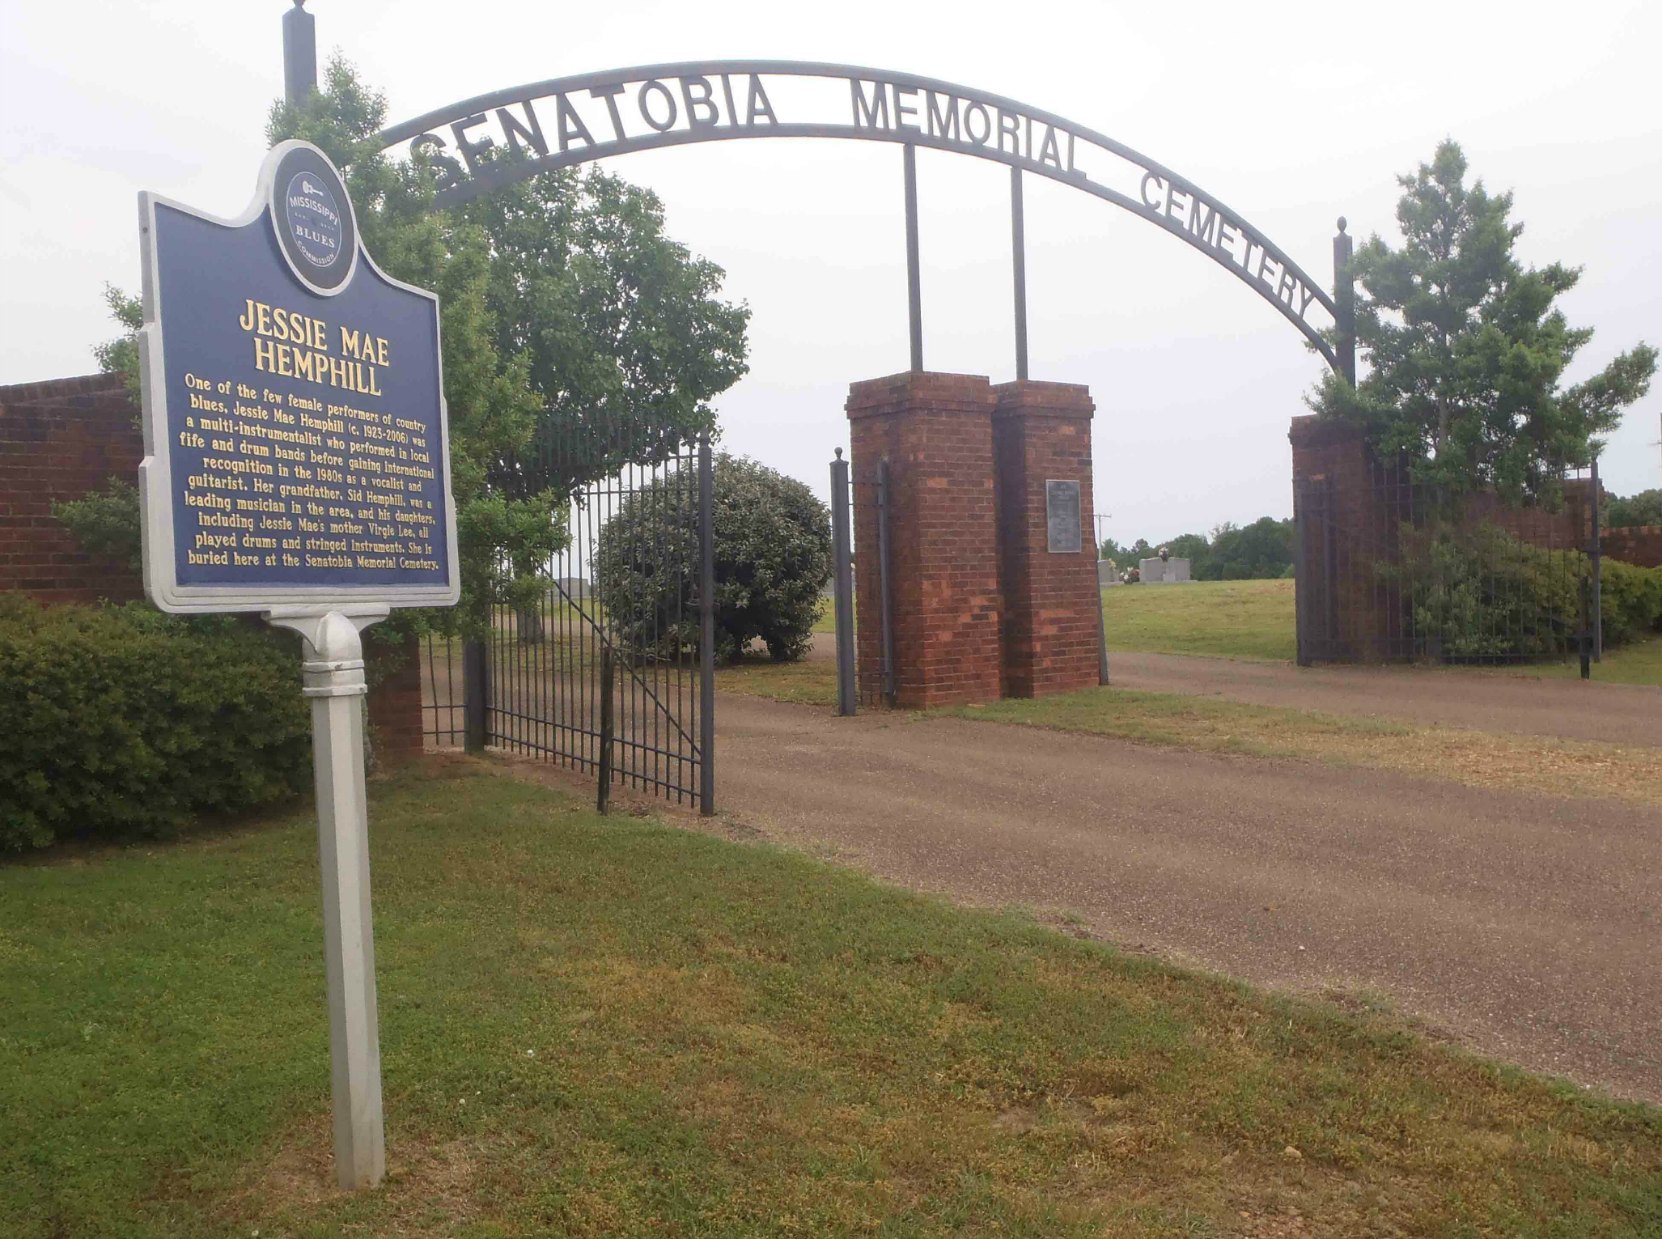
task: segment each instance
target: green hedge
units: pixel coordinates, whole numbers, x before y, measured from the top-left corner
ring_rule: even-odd
[[[199,814],[241,811],[292,797],[310,784],[309,714],[299,691],[296,640],[230,617],[180,619],[163,615],[140,603],[122,607],[42,606],[11,596],[0,596],[0,839],[0,851],[46,846],[58,837],[154,834],[174,830]]]
[[[1601,625],[1606,646],[1611,646],[1662,630],[1662,567],[1647,568],[1605,558],[1601,561]]]
[[[1581,552],[1536,548],[1493,526],[1402,529],[1400,563],[1381,567],[1381,574],[1409,594],[1416,632],[1452,660],[1522,659],[1558,656],[1573,650],[1581,625],[1581,581],[1591,573],[1590,558]],[[1662,630],[1662,568],[1644,568],[1605,558],[1601,564],[1602,588],[1601,621],[1606,648]]]

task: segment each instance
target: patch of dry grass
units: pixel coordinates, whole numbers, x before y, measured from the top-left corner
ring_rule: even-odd
[[[1411,724],[1178,695],[1102,688],[1035,700],[1010,700],[948,711],[961,717],[1101,735],[1156,745],[1375,768],[1499,790],[1536,792],[1555,796],[1611,798],[1662,807],[1662,749],[1649,746],[1623,746]]]
[[[1526,791],[1564,797],[1608,798],[1662,807],[1662,750],[1652,746],[1624,746],[1412,724],[1192,696],[1103,688],[1035,700],[1010,700],[938,711],[959,717],[1100,735],[1153,745],[1374,768],[1506,791]],[[718,684],[723,690],[806,704],[831,706],[835,699],[835,665],[824,659],[792,664],[746,663],[719,673]]]

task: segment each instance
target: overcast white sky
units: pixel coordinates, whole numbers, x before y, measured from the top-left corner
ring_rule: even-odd
[[[1598,330],[1576,370],[1586,374],[1639,339],[1662,344],[1662,109],[1656,105],[1662,5],[1586,0],[1573,6],[1409,0],[1388,3],[977,4],[547,3],[542,0],[313,0],[321,58],[339,48],[388,96],[393,122],[499,87],[591,70],[682,59],[759,57],[840,61],[925,74],[1010,96],[1111,135],[1180,172],[1242,213],[1323,283],[1329,279],[1335,216],[1394,238],[1395,177],[1453,135],[1491,188],[1514,190],[1525,259],[1584,265],[1582,285],[1562,301],[1572,321]],[[111,335],[98,294],[105,280],[138,288],[136,193],[146,187],[222,215],[239,213],[252,193],[267,106],[282,91],[280,21],[289,0],[0,1],[0,384],[90,372],[90,344]],[[1031,376],[1089,384],[1096,401],[1097,502],[1116,538],[1162,537],[1291,510],[1287,424],[1322,367],[1290,326],[1240,282],[1148,224],[1088,196],[1027,177]],[[883,143],[765,141],[712,144],[620,157],[609,168],[662,194],[672,235],[727,268],[727,294],[753,306],[751,375],[718,402],[727,444],[826,490],[826,461],[847,436],[842,410],[848,382],[904,369],[907,361],[900,149]],[[1007,172],[996,164],[925,150],[919,154],[926,366],[1013,378]],[[1633,411],[1605,454],[1606,484],[1619,494],[1662,484],[1661,388]]]

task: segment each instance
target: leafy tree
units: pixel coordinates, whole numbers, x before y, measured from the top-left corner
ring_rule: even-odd
[[[1112,560],[1123,566],[1129,558],[1130,553],[1127,549],[1120,546],[1112,537],[1102,539],[1098,547],[1098,559]]]
[[[130,480],[111,476],[104,491],[95,491],[79,498],[53,504],[53,516],[67,527],[84,550],[94,556],[122,563],[138,575],[142,570],[142,542],[140,532],[140,511],[138,486]]]
[[[1191,561],[1191,576],[1196,579],[1202,579],[1210,557],[1211,547],[1206,535],[1195,533],[1186,533],[1171,539],[1163,544],[1172,558],[1187,559]]]
[[[1553,497],[1564,469],[1588,465],[1597,436],[1616,428],[1624,408],[1646,392],[1657,362],[1656,350],[1642,343],[1617,357],[1600,374],[1567,388],[1560,385],[1561,375],[1593,332],[1569,326],[1554,299],[1575,286],[1580,271],[1555,263],[1542,268],[1523,266],[1513,254],[1523,225],[1511,222],[1512,194],[1490,195],[1481,181],[1466,184],[1467,162],[1458,144],[1445,139],[1430,162],[1398,180],[1405,191],[1396,210],[1404,245],[1396,250],[1374,235],[1354,253],[1357,339],[1366,354],[1369,371],[1354,388],[1340,376],[1328,375],[1309,401],[1316,412],[1361,421],[1381,455],[1411,459],[1417,477],[1455,495],[1492,485],[1509,498]]]
[[[267,127],[268,142],[300,137],[321,147],[344,170],[365,246],[388,274],[438,293],[463,587],[460,614],[438,613],[438,623],[483,630],[493,602],[528,607],[548,589],[547,560],[565,542],[568,505],[574,491],[624,465],[661,462],[675,446],[715,427],[710,400],[745,373],[747,308],[718,300],[722,271],[664,236],[662,207],[655,195],[600,172],[543,176],[452,212],[435,210],[432,169],[385,159],[377,138],[387,115],[384,97],[366,87],[346,60],[329,63],[322,88],[296,105],[274,104]],[[136,348],[130,335],[96,349],[101,365],[136,376]],[[110,307],[130,333],[140,323],[138,302],[110,288]]]
[[[1625,497],[1612,497],[1604,513],[1604,523],[1608,528],[1647,525],[1662,525],[1662,489],[1651,489]]]
[[[1244,527],[1229,525],[1220,526],[1213,539],[1204,579],[1238,580],[1279,578],[1293,563],[1292,549],[1293,524],[1290,519],[1279,520],[1266,515]]]
[[[662,463],[681,446],[716,427],[710,400],[745,375],[747,309],[718,300],[723,271],[664,236],[662,206],[655,195],[593,168],[583,177],[571,169],[550,173],[501,189],[462,208],[462,215],[487,235],[493,256],[487,294],[501,352],[524,357],[540,406],[533,452],[502,462],[491,481],[509,493],[565,492],[631,464]]]
[[[832,567],[829,510],[802,483],[749,459],[721,454],[715,456],[713,511],[717,658],[736,659],[754,638],[763,641],[774,661],[796,661],[807,651]],[[681,497],[685,484],[671,477],[658,479],[624,501],[600,534],[595,557],[595,585],[615,639],[627,649],[673,658],[698,646],[700,633],[695,591],[700,567],[697,507]]]
[[[137,333],[144,323],[141,298],[128,295],[116,286],[106,283],[102,294],[112,316],[125,331],[117,337],[94,347],[94,355],[102,372],[123,375],[128,394],[136,407],[140,400],[140,370]]]
[[[384,97],[364,87],[349,64],[337,56],[328,66],[325,89],[297,105],[274,104],[266,137],[272,142],[299,136],[322,147],[346,173],[366,245],[390,274],[439,292],[443,306],[446,380],[466,591],[470,581],[483,584],[463,601],[474,626],[483,626],[487,602],[508,600],[523,609],[547,589],[547,557],[565,541],[566,505],[575,490],[627,464],[660,463],[680,444],[715,426],[709,400],[745,374],[747,308],[718,301],[722,271],[664,237],[662,205],[653,194],[598,171],[554,174],[507,188],[453,212],[434,211],[432,169],[419,163],[396,165],[380,153],[378,136],[387,114]]]

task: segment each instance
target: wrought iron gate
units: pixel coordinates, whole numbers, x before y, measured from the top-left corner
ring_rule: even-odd
[[[1318,477],[1294,481],[1297,656],[1299,663],[1431,660],[1468,663],[1507,663],[1570,658],[1585,646],[1595,661],[1599,651],[1600,559],[1597,476],[1566,475],[1557,504],[1507,504],[1491,491],[1453,497],[1414,479],[1407,465],[1374,463],[1361,480]]]
[[[491,607],[488,640],[467,642],[428,638],[423,669],[428,742],[433,747],[493,748],[525,754],[595,777],[601,810],[617,785],[714,812],[714,643],[713,470],[707,436],[699,444],[662,446],[649,464],[627,464],[602,479],[571,488],[560,548],[541,566],[534,585]]]
[[[895,674],[890,543],[891,490],[888,458],[879,460],[869,480],[853,480],[850,465],[838,447],[831,468],[833,555],[833,602],[837,666],[837,712],[843,715],[853,715],[859,706],[893,706],[895,698]],[[863,530],[864,543],[856,574],[855,529]],[[863,591],[856,591],[856,575],[863,581]],[[868,639],[857,639],[863,624]]]

